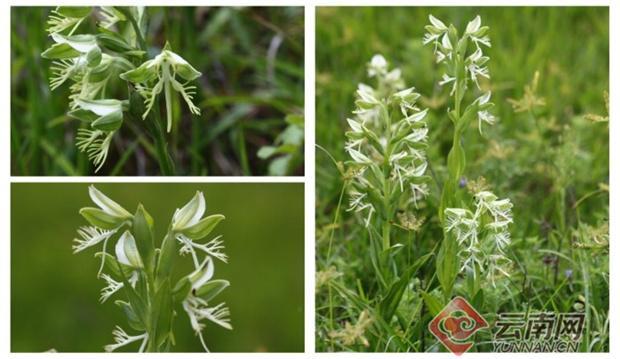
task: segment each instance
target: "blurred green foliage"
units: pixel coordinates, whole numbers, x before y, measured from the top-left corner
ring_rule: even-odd
[[[355,324],[361,309],[350,300],[342,300],[332,288],[345,287],[367,304],[377,295],[371,263],[367,256],[368,234],[347,208],[348,195],[338,205],[344,181],[336,163],[348,160],[344,148],[346,121],[354,107],[354,94],[358,83],[366,81],[366,65],[374,53],[382,53],[393,67],[401,67],[406,86],[414,86],[422,95],[419,105],[430,109],[427,121],[430,130],[428,142],[429,175],[436,179],[430,183],[430,195],[413,215],[425,220],[418,233],[397,231],[396,243],[404,246],[398,255],[404,269],[410,259],[432,252],[443,234],[436,217],[440,191],[439,185],[447,176],[445,162],[452,141],[452,125],[447,115],[449,89],[437,85],[444,71],[443,65],[435,63],[431,44],[423,47],[422,40],[429,13],[462,30],[478,13],[490,30],[492,48],[485,49],[492,80],[481,83],[482,91],[493,90],[494,113],[500,120],[493,126],[484,126],[482,137],[474,123],[462,140],[467,152],[467,166],[462,191],[482,176],[487,189],[512,200],[515,224],[511,226],[512,244],[509,255],[514,264],[507,291],[498,291],[485,300],[484,315],[492,320],[498,311],[519,311],[528,308],[570,312],[585,300],[588,323],[581,347],[583,351],[608,351],[607,325],[609,297],[608,253],[592,242],[606,244],[608,229],[609,126],[607,122],[594,122],[589,114],[608,116],[604,94],[609,88],[609,9],[604,7],[323,7],[316,10],[316,142],[320,148],[316,150],[317,268],[320,277],[341,274],[330,288],[317,289],[317,350],[438,351],[435,341],[424,328],[431,318],[426,307],[412,322],[401,321],[401,326],[394,324],[393,333],[371,328],[366,334],[371,346],[343,345],[332,339],[330,333],[344,329],[344,323]],[[545,103],[519,112],[510,100],[522,101],[538,71],[538,85],[531,94]],[[417,272],[411,286],[433,285],[434,262]],[[399,308],[411,314],[421,300],[415,292]],[[487,341],[473,350],[491,350]],[[464,103],[472,100],[476,94],[473,90]]]
[[[190,116],[176,95],[173,104],[174,128],[168,139],[168,145],[178,175],[268,175],[270,162],[257,156],[258,149],[266,145],[271,145],[287,126],[285,116],[303,114],[304,51],[303,46],[303,7],[257,7],[253,8],[213,7],[148,7],[148,25],[146,42],[149,46],[149,57],[158,54],[167,40],[178,53],[204,74],[198,81],[197,105],[202,109],[202,116]],[[50,62],[39,55],[53,42],[47,37],[46,22],[50,7],[11,7],[11,174],[16,175],[88,175],[94,172],[85,155],[77,150],[74,139],[79,123],[66,115],[68,88],[67,84],[51,93],[48,84]],[[151,139],[144,131],[144,124],[137,122],[124,127],[113,143],[108,161],[99,173],[105,175],[160,175]],[[90,16],[77,33],[94,33],[97,18]],[[303,164],[298,163],[285,174],[303,174]],[[122,98],[124,94],[110,94]]]
[[[176,208],[182,206],[199,190],[205,193],[208,214],[220,213],[227,216],[212,235],[222,235],[229,259],[229,264],[217,263],[214,277],[230,280],[231,286],[219,296],[230,306],[233,331],[228,331],[210,322],[203,333],[213,352],[301,352],[304,347],[304,276],[303,253],[304,243],[303,184],[119,184],[95,184],[98,188],[129,210],[134,210],[142,202],[155,219],[156,239],[161,240]],[[53,348],[59,351],[82,352],[103,351],[103,346],[113,342],[111,333],[115,325],[126,323],[121,310],[110,301],[102,304],[98,302],[100,290],[105,282],[96,278],[99,263],[92,255],[97,250],[91,249],[73,256],[71,246],[78,227],[87,224],[78,213],[79,208],[91,205],[86,184],[13,184],[11,199],[11,352],[41,352]],[[199,352],[203,350],[182,308],[178,308],[175,323],[176,345],[172,351]],[[190,257],[178,261],[178,276],[193,269]],[[137,350],[137,346],[128,346],[127,350]]]

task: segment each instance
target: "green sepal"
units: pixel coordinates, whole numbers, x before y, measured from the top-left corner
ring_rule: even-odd
[[[186,236],[195,240],[201,239],[209,235],[217,225],[220,222],[225,219],[225,216],[219,214],[215,214],[204,218],[194,225],[182,231]]]
[[[100,117],[93,113],[93,112],[80,108],[76,109],[68,112],[68,116],[89,124],[100,118]]]
[[[141,64],[138,68],[122,73],[120,76],[123,79],[135,83],[143,83],[157,78],[157,67],[152,65],[152,59]]]
[[[112,216],[100,209],[91,207],[86,207],[81,209],[80,209],[79,213],[92,225],[99,228],[106,229],[115,229],[122,225],[125,220],[117,217]]]
[[[102,53],[100,48],[98,46],[94,46],[87,54],[86,57],[87,66],[91,68],[93,68],[99,65],[101,61],[102,57]]]
[[[203,299],[208,302],[215,297],[230,285],[229,281],[221,279],[216,280],[212,280],[208,282],[198,289],[196,291],[195,295]]]
[[[123,115],[122,111],[114,111],[107,115],[101,117],[91,123],[92,128],[108,132],[115,131],[121,127],[123,120]]]
[[[69,59],[77,57],[81,55],[78,51],[74,49],[69,45],[65,43],[57,43],[48,48],[40,55],[44,58],[49,59]]]

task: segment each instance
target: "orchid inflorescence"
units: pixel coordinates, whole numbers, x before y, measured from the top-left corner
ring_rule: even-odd
[[[172,120],[172,91],[178,92],[187,104],[192,114],[200,115],[200,109],[192,102],[197,88],[189,83],[202,75],[184,59],[172,51],[168,43],[154,59],[144,61],[146,50],[143,39],[146,20],[145,7],[100,7],[98,11],[90,7],[58,7],[50,13],[47,30],[54,44],[42,53],[42,57],[53,61],[51,65],[50,88],[54,90],[71,81],[68,116],[84,122],[85,127],[78,130],[76,140],[77,148],[86,154],[95,166],[95,172],[99,171],[105,162],[114,136],[131,114],[133,106],[141,112],[142,119],[146,119],[155,107],[159,107],[158,96],[163,91],[165,99],[167,131],[171,132]],[[98,19],[98,34],[77,34],[77,30],[91,15]],[[131,83],[144,102],[138,106],[130,101],[132,88],[124,99],[111,98],[112,94],[124,91]]]
[[[462,103],[472,83],[476,86],[472,91],[481,90],[481,79],[491,79],[487,64],[490,58],[483,53],[483,49],[491,46],[488,26],[482,26],[481,17],[477,16],[469,22],[460,37],[458,31],[454,25],[447,26],[440,20],[430,14],[423,43],[433,45],[437,63],[443,63],[447,69],[439,83],[441,86],[451,84],[450,96],[453,97],[453,108],[448,109],[448,116],[454,124],[453,144],[447,159],[448,178],[443,186],[439,214],[444,230],[444,238],[437,263],[440,280],[445,292],[449,293],[457,274],[454,269],[450,270],[452,256],[457,255],[461,260],[461,269],[470,275],[478,282],[479,273],[485,273],[495,287],[496,274],[506,274],[506,267],[512,262],[505,256],[505,249],[510,243],[508,225],[512,223],[511,204],[509,199],[499,200],[495,194],[483,190],[476,193],[472,203],[462,197],[458,189],[458,183],[465,172],[466,156],[462,139],[464,133],[473,119],[477,118],[479,131],[482,135],[482,123],[493,125],[497,119],[489,110],[495,105],[490,102],[491,92],[478,93],[473,101],[463,109]],[[475,287],[472,288],[471,296],[475,295]],[[455,239],[457,247],[450,245]],[[476,207],[473,212],[469,207]]]
[[[450,96],[455,96],[459,106],[468,88],[469,83],[473,82],[480,91],[480,78],[491,79],[487,64],[489,57],[484,55],[483,51],[484,47],[491,47],[491,41],[487,34],[489,30],[489,26],[482,26],[480,16],[476,16],[467,26],[460,38],[457,29],[452,24],[448,27],[440,20],[429,14],[430,24],[425,27],[427,31],[423,40],[424,44],[433,44],[437,63],[445,63],[446,71],[439,82],[441,86],[451,84]],[[493,125],[497,119],[487,110],[493,106],[489,101],[492,93],[488,90],[469,105],[463,113],[463,117],[471,117],[477,114],[480,132],[482,132],[482,122]],[[460,114],[449,111],[452,121]],[[473,42],[474,46],[470,46]]]
[[[461,271],[470,271],[474,276],[478,273],[485,273],[487,277],[495,287],[495,279],[498,274],[509,276],[505,268],[512,262],[505,254],[505,249],[510,243],[510,234],[507,227],[513,222],[512,213],[512,204],[509,199],[500,199],[490,191],[482,191],[474,194],[475,204],[475,211],[465,208],[449,208],[445,209],[446,219],[446,230],[454,235],[460,247]]]
[[[112,351],[134,342],[140,342],[139,351],[167,351],[174,342],[172,327],[177,307],[182,307],[188,316],[192,327],[206,351],[209,351],[203,336],[204,319],[231,330],[229,311],[223,302],[212,306],[212,300],[230,284],[227,280],[213,279],[215,259],[227,262],[220,235],[205,244],[197,242],[209,235],[224,216],[216,214],[202,218],[206,210],[204,195],[200,191],[183,207],[175,211],[167,233],[160,246],[156,248],[153,230],[154,220],[141,204],[133,215],[93,186],[89,190],[89,195],[98,208],[90,207],[80,209],[80,213],[90,224],[79,229],[73,246],[74,254],[102,243],[102,250],[94,255],[102,260],[98,275],[107,285],[101,290],[100,301],[104,302],[122,290],[128,301],[119,300],[115,302],[126,314],[129,326],[139,334],[129,335],[118,325],[113,332],[115,343],[105,346],[105,351]],[[181,278],[173,286],[171,272],[176,251],[181,255],[191,254],[194,270]],[[107,252],[107,242],[116,239],[113,255]]]
[[[425,174],[427,163],[425,151],[428,130],[424,119],[428,110],[419,108],[416,102],[420,96],[413,87],[406,88],[399,68],[389,69],[387,61],[382,55],[375,55],[368,65],[367,75],[376,81],[375,87],[364,84],[358,84],[354,117],[347,119],[350,129],[346,134],[347,140],[345,148],[351,159],[348,163],[355,174],[350,182],[350,211],[364,214],[364,226],[369,227],[373,216],[377,215],[384,224],[391,220],[399,207],[407,207],[411,204],[417,205],[417,201],[428,193]],[[400,197],[407,200],[398,203]],[[389,241],[385,240],[384,244],[389,246]],[[396,203],[387,206],[386,203]]]

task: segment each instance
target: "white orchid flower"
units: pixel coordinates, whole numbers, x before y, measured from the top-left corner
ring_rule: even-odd
[[[179,92],[186,103],[191,113],[196,115],[200,115],[201,111],[193,102],[193,98],[196,92],[196,87],[188,83],[203,75],[194,68],[182,57],[170,50],[170,45],[167,43],[161,53],[154,58],[143,63],[137,68],[121,74],[121,78],[136,84],[136,89],[145,99],[146,109],[142,116],[144,120],[152,109],[159,94],[163,91],[165,97],[167,125],[167,132],[171,132],[172,120],[172,90]]]

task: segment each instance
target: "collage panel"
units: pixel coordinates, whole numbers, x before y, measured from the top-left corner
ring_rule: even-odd
[[[189,183],[14,183],[11,187],[11,215],[10,352],[65,352],[140,351],[205,352],[304,352],[304,185],[300,183],[257,184]]]
[[[304,7],[125,7],[119,6],[61,7],[11,7],[11,176],[158,176],[162,175],[221,176],[303,176],[304,108]]]
[[[315,348],[317,352],[498,352],[606,352],[610,351],[609,200],[609,7],[390,7],[317,7],[316,12],[316,287]]]

